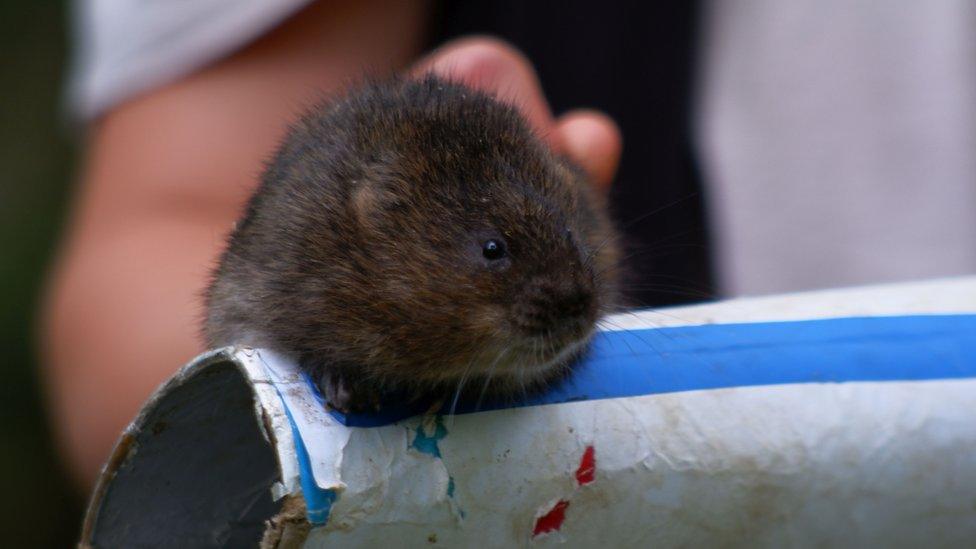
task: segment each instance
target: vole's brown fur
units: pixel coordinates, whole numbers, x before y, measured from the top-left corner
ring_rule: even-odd
[[[580,171],[551,152],[513,108],[466,87],[429,76],[418,81],[401,79],[370,83],[341,98],[311,110],[291,130],[264,175],[230,241],[207,293],[206,335],[212,345],[244,344],[273,349],[292,357],[317,378],[333,406],[342,409],[362,409],[391,394],[414,396],[453,392],[466,380],[500,393],[539,386],[560,375],[589,336],[598,317],[615,303],[616,239],[601,196],[592,189]],[[501,244],[506,253],[497,258],[484,249],[489,239]]]

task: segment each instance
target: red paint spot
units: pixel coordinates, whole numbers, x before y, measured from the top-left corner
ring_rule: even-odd
[[[596,468],[595,457],[595,450],[593,446],[587,446],[581,459],[579,467],[575,474],[576,479],[579,485],[582,486],[594,481]]]
[[[554,505],[552,509],[542,516],[537,519],[535,525],[533,532],[534,536],[559,530],[565,519],[565,510],[569,505],[569,501],[561,500]]]

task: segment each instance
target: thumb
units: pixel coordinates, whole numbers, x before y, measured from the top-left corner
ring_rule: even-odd
[[[586,172],[597,187],[605,191],[609,189],[618,167],[622,150],[622,137],[619,129],[612,119],[600,112],[589,110],[575,110],[562,115],[556,122],[552,140],[556,152],[567,156]]]

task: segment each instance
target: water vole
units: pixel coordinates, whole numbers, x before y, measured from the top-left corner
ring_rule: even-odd
[[[391,395],[404,398],[453,393],[466,384],[502,394],[539,387],[562,375],[593,332],[597,317],[615,304],[617,243],[602,197],[592,189],[581,171],[549,150],[514,108],[462,85],[429,76],[417,80],[397,79],[368,83],[344,96],[312,109],[291,129],[264,174],[231,238],[207,292],[206,336],[212,346],[239,344],[270,348],[293,358],[318,381],[330,405],[342,410],[368,409]]]

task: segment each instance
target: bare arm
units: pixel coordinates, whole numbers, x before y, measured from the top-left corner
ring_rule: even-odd
[[[246,49],[183,80],[118,106],[91,128],[77,203],[47,300],[42,338],[53,417],[70,469],[85,486],[90,485],[124,424],[131,419],[150,392],[179,366],[203,349],[199,338],[200,296],[229,230],[288,121],[324,91],[345,84],[368,69],[389,70],[407,65],[423,44],[424,3],[360,1],[354,2],[319,2]]]
[[[368,71],[404,67],[416,56],[422,43],[426,8],[424,4],[372,1],[336,5],[327,1],[316,4],[248,48],[185,79],[118,106],[91,129],[79,195],[45,307],[42,335],[52,415],[70,468],[83,486],[90,486],[121,429],[155,387],[204,347],[199,337],[203,288],[231,227],[288,121],[324,91],[340,86]],[[419,64],[419,69],[454,75],[481,87],[517,94],[528,115],[557,148],[574,157],[602,183],[610,182],[619,155],[620,141],[614,125],[599,114],[580,112],[552,121],[530,66],[518,53],[498,42],[478,38],[450,44]]]

